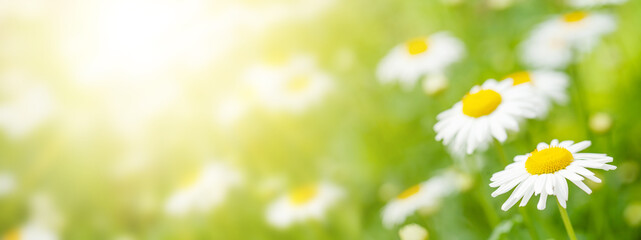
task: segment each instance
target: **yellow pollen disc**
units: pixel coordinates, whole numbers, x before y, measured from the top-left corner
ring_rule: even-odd
[[[515,86],[524,83],[531,82],[531,80],[529,72],[523,71],[521,72],[519,72],[513,73],[505,77],[504,79],[510,78],[513,79],[513,85]]]
[[[562,147],[550,147],[539,151],[537,150],[533,151],[531,156],[526,160],[525,165],[527,172],[533,175],[545,174],[549,173],[553,173],[566,168],[573,160],[573,155],[566,149]]]
[[[298,75],[290,79],[287,83],[286,87],[289,92],[297,93],[302,91],[309,87],[311,83],[310,77],[302,75]]]
[[[420,188],[420,185],[418,184],[407,189],[397,196],[398,199],[405,199],[410,197],[414,195],[419,192]]]
[[[563,21],[570,23],[577,22],[582,20],[589,15],[585,12],[581,11],[576,11],[574,12],[568,13],[563,15],[562,17]]]
[[[416,55],[425,52],[428,48],[428,44],[425,38],[417,38],[412,40],[411,40],[406,43],[407,51],[408,51],[410,55]]]
[[[301,187],[300,187],[291,192],[289,196],[291,202],[295,205],[303,205],[311,201],[318,193],[318,188],[315,184],[311,184]]]
[[[3,239],[8,240],[19,240],[21,239],[21,235],[19,230],[18,229],[14,229],[6,234],[3,238]]]
[[[493,90],[485,89],[477,92],[473,94],[468,94],[462,99],[463,107],[463,113],[468,116],[477,118],[483,116],[487,115],[491,113],[499,106],[502,101],[501,95]]]

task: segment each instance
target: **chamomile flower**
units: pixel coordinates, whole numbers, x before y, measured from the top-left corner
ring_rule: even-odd
[[[301,222],[311,219],[322,220],[329,208],[333,206],[339,200],[344,196],[344,191],[339,187],[333,184],[326,182],[311,184],[300,187],[292,191],[277,198],[268,208],[266,212],[266,218],[269,224],[278,228],[286,228],[297,222]]]
[[[538,117],[546,117],[552,102],[562,104],[566,102],[568,97],[567,94],[567,88],[569,84],[569,77],[567,74],[560,72],[545,70],[536,70],[534,71],[525,71],[512,73],[504,78],[507,79],[512,79],[514,85],[526,84],[532,86],[534,92],[534,96],[539,104],[536,109]]]
[[[204,168],[195,178],[170,196],[165,206],[165,210],[169,215],[178,216],[194,213],[206,213],[223,202],[226,198],[230,190],[242,181],[242,176],[237,170],[229,166],[218,163],[211,163]]]
[[[405,219],[419,209],[433,209],[438,208],[443,198],[465,189],[469,186],[469,177],[453,170],[448,170],[425,181],[409,188],[405,190],[386,204],[382,211],[382,220],[385,227],[390,228],[405,221]]]
[[[55,240],[60,239],[55,232],[51,230],[38,225],[32,224],[27,224],[23,226],[9,231],[2,236],[2,239],[13,240]]]
[[[439,32],[427,37],[423,37],[412,39],[396,46],[382,59],[377,69],[377,76],[382,83],[388,83],[397,81],[406,89],[412,88],[421,77],[430,74],[440,74],[444,72],[447,67],[461,59],[465,51],[464,44],[458,39],[445,32]]]
[[[550,69],[565,68],[573,59],[573,54],[570,42],[561,35],[556,33],[543,33],[546,32],[553,32],[557,30],[549,30],[545,31],[542,31],[532,35],[520,45],[521,58],[521,62],[533,68]]]
[[[519,121],[526,118],[535,118],[538,107],[533,99],[533,92],[530,86],[521,84],[513,87],[513,81],[509,79],[499,82],[493,79],[489,79],[480,86],[475,86],[457,103],[451,108],[439,114],[434,129],[437,133],[436,140],[441,141],[455,153],[463,152],[470,154],[477,149],[484,149],[491,143],[493,138],[503,143],[507,138],[507,130],[518,131],[519,127]]]
[[[332,88],[333,84],[332,79],[328,74],[320,70],[313,59],[308,56],[296,56],[283,63],[273,64],[263,64],[255,66],[249,69],[245,77],[251,91],[257,99],[258,103],[263,105],[267,108],[274,110],[282,110],[292,112],[300,112],[308,107],[321,101],[329,92]]]
[[[30,197],[29,206],[29,213],[27,221],[18,227],[8,231],[1,236],[0,239],[15,240],[55,240],[59,239],[59,230],[64,226],[64,217],[52,200],[48,195],[42,193],[38,193]]]
[[[606,163],[613,162],[613,158],[604,154],[588,153],[579,153],[591,145],[591,141],[574,142],[569,140],[560,142],[554,138],[550,144],[544,143],[539,143],[534,151],[527,154],[514,157],[514,163],[509,164],[505,169],[494,174],[491,178],[490,187],[499,187],[491,195],[495,197],[516,188],[500,209],[506,211],[520,200],[520,206],[525,206],[533,195],[540,195],[537,208],[541,210],[545,209],[548,195],[556,196],[561,206],[565,208],[569,193],[567,179],[589,194],[593,191],[582,181],[586,178],[597,183],[602,181],[586,168],[609,170],[613,170],[617,167]]]
[[[525,64],[535,68],[564,68],[577,57],[575,53],[582,54],[589,52],[598,42],[602,36],[615,30],[616,26],[616,21],[612,15],[600,13],[594,13],[582,11],[576,11],[553,17],[538,25],[532,32],[527,40],[525,40],[521,46],[522,60]]]
[[[602,6],[607,5],[620,5],[627,2],[627,0],[566,0],[567,4],[573,7],[580,8],[586,8]]]

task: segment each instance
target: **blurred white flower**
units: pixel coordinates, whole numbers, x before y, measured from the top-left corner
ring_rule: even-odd
[[[428,240],[428,231],[419,225],[412,223],[414,224],[409,224],[403,227],[399,230],[399,236],[401,240]]]
[[[591,145],[591,141],[584,141],[577,143],[568,140],[560,142],[556,138],[549,143],[539,143],[533,152],[514,157],[514,163],[509,164],[505,169],[494,174],[491,178],[490,187],[499,187],[491,195],[495,197],[516,188],[501,208],[505,212],[521,199],[520,207],[525,206],[533,195],[541,195],[537,207],[540,211],[545,209],[548,195],[556,196],[561,206],[565,208],[569,192],[567,179],[589,194],[593,191],[582,181],[586,178],[598,183],[602,181],[586,168],[613,170],[617,167],[606,163],[613,162],[613,158],[604,154],[586,153],[578,153]]]
[[[179,189],[170,196],[166,203],[165,208],[166,213],[172,216],[182,216],[195,213],[207,213],[222,203],[226,198],[232,188],[240,184],[243,179],[241,173],[237,170],[221,163],[210,163],[204,167],[197,176],[183,187]]]
[[[569,83],[569,76],[563,72],[559,72],[546,70],[535,70],[533,71],[525,71],[512,73],[503,79],[513,79],[513,85],[526,84],[531,86],[534,91],[534,96],[537,103],[537,116],[540,118],[544,118],[548,113],[552,103],[553,102],[560,104],[566,103],[568,98],[567,94],[567,90]]]
[[[15,177],[11,174],[7,172],[0,172],[0,197],[2,197],[10,194],[15,190],[16,186],[16,182]]]
[[[407,189],[386,204],[382,211],[381,217],[385,227],[390,228],[405,221],[405,219],[416,211],[423,208],[430,208],[434,209],[439,207],[443,198],[458,192],[464,190],[468,184],[467,178],[462,176],[463,174],[453,170],[447,170],[431,178],[424,182],[418,184]]]
[[[30,199],[29,206],[29,224],[46,228],[57,232],[57,231],[61,229],[65,223],[64,217],[54,202],[49,195],[42,193],[38,193],[33,195]]]
[[[555,16],[548,20],[538,25],[531,33],[528,39],[523,42],[520,47],[523,62],[533,68],[563,68],[578,57],[574,52],[578,54],[584,54],[590,51],[598,42],[603,35],[612,32],[616,29],[616,22],[613,16],[609,14],[585,12],[586,11],[576,11],[559,16]]]
[[[311,56],[298,55],[282,63],[274,64],[262,64],[252,67],[246,72],[245,79],[250,89],[257,99],[258,103],[270,109],[287,111],[296,113],[300,113],[311,105],[318,103],[324,98],[333,87],[333,82],[331,76],[320,70]]]
[[[58,235],[55,232],[41,226],[31,224],[27,224],[23,226],[12,230],[6,233],[2,237],[2,239],[11,240],[55,240],[59,239]]]
[[[432,96],[437,94],[445,90],[449,85],[449,81],[447,77],[443,74],[439,73],[434,73],[436,74],[428,74],[423,82],[423,89],[426,94]]]
[[[414,87],[419,78],[427,74],[441,74],[445,71],[447,67],[461,59],[465,53],[465,48],[463,43],[458,39],[445,32],[439,32],[427,37],[416,38],[395,46],[380,62],[377,69],[377,76],[382,83],[388,83],[397,81],[406,89],[410,89]]]
[[[343,190],[334,184],[327,182],[320,182],[320,183],[305,185],[294,190],[277,198],[274,202],[270,204],[266,212],[266,216],[268,223],[277,228],[286,228],[297,222],[305,221],[310,219],[323,220],[328,210],[339,200],[344,196]]]
[[[629,0],[566,0],[567,4],[570,6],[578,8],[586,8],[602,6],[607,5],[620,5],[627,2]]]
[[[540,31],[532,35],[520,45],[521,61],[525,64],[534,68],[553,69],[566,67],[572,60],[573,54],[570,42],[561,35],[556,33],[543,33],[546,32],[554,32],[551,30],[547,31]]]
[[[398,82],[406,89],[410,89],[414,87],[419,78],[427,74],[442,74],[451,64],[460,60],[465,53],[465,47],[461,41],[457,38],[452,36],[447,32],[439,32],[427,37],[416,38],[395,46],[381,61],[378,66],[376,74],[379,80],[383,83]]]
[[[611,129],[613,121],[611,116],[608,114],[603,112],[599,112],[594,114],[589,117],[589,128],[594,132],[600,134],[606,133],[607,132]]]
[[[30,134],[48,120],[53,115],[55,108],[55,103],[54,98],[49,88],[44,85],[33,82],[22,75],[18,73],[11,73],[6,75],[1,79],[2,89],[0,90],[6,97],[0,100],[0,126],[11,138],[18,139],[24,137]]]
[[[58,233],[64,224],[64,219],[61,213],[48,195],[41,193],[37,193],[30,198],[29,205],[29,213],[28,220],[21,226],[5,233],[2,239],[8,239],[12,240],[16,239],[21,240],[59,240]]]
[[[479,149],[483,150],[491,143],[493,138],[502,143],[507,139],[507,130],[518,131],[520,120],[536,117],[537,106],[531,86],[521,84],[513,87],[513,81],[509,79],[499,82],[493,79],[489,79],[480,86],[475,86],[458,102],[451,108],[441,113],[437,117],[438,122],[434,126],[437,141],[443,141],[443,144],[449,147],[452,153],[457,154],[465,153],[470,154]]]

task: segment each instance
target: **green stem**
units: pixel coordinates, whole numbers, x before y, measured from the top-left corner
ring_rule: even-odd
[[[577,239],[573,228],[572,226],[566,210],[566,209],[562,207],[558,201],[557,202],[558,208],[564,224],[570,240],[575,240]]]

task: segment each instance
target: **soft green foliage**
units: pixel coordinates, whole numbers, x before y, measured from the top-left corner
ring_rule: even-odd
[[[407,223],[417,223],[429,231],[430,239],[525,239],[530,237],[517,206],[504,213],[500,208],[508,195],[490,198],[490,175],[504,168],[494,147],[459,161],[453,159],[440,142],[436,142],[433,127],[438,113],[449,108],[474,85],[524,69],[518,62],[517,46],[535,25],[553,15],[572,10],[558,0],[522,0],[503,10],[489,9],[484,1],[467,1],[455,6],[445,6],[439,1],[416,0],[396,1],[342,0],[314,19],[288,22],[269,30],[265,38],[244,45],[225,61],[209,69],[187,84],[188,102],[198,103],[225,91],[248,64],[267,55],[304,52],[316,55],[322,68],[336,78],[336,89],[320,104],[301,114],[276,114],[258,109],[252,111],[234,126],[224,129],[214,127],[209,119],[191,118],[211,109],[203,102],[152,126],[142,145],[149,160],[137,173],[120,176],[112,170],[130,150],[130,143],[119,138],[108,129],[98,127],[81,130],[75,136],[55,123],[48,124],[33,135],[18,141],[0,135],[0,169],[14,173],[18,183],[16,192],[0,199],[0,233],[22,224],[28,211],[27,199],[33,192],[47,192],[57,202],[66,220],[61,239],[111,239],[124,235],[144,239],[397,239],[399,226],[389,230],[382,226],[380,213],[387,200],[404,189],[430,178],[436,171],[453,166],[460,169],[481,169],[469,190],[446,199],[437,211],[429,215],[418,213],[408,218]],[[570,183],[568,212],[579,239],[640,239],[641,230],[624,219],[624,209],[631,203],[641,200],[641,186],[637,177],[641,158],[641,129],[639,109],[641,105],[641,1],[631,0],[622,6],[602,7],[597,10],[615,14],[618,18],[618,30],[606,37],[587,57],[565,71],[573,78],[569,91],[571,99],[565,106],[555,105],[546,120],[528,120],[519,133],[511,134],[503,148],[508,158],[532,151],[537,143],[553,139],[593,141],[588,152],[605,153],[614,158],[615,171],[595,171],[604,183],[590,185],[594,192],[589,196]],[[378,62],[394,45],[416,36],[423,36],[446,29],[465,43],[468,54],[446,72],[451,86],[437,96],[427,96],[419,86],[407,92],[395,85],[381,85],[374,76]],[[226,159],[241,168],[246,178],[242,186],[234,189],[223,204],[207,214],[182,218],[170,218],[163,213],[164,202],[185,177],[198,170],[208,158]],[[326,178],[346,189],[347,197],[331,208],[325,221],[311,221],[282,231],[270,227],[265,220],[265,207],[287,188]],[[556,205],[549,201],[546,210],[538,211],[532,199],[526,208],[541,239],[567,239]],[[55,65],[34,60],[29,62],[43,75],[49,76],[64,101],[78,103],[83,98],[64,80],[68,73],[58,71]],[[588,117],[597,112],[607,112],[613,119],[612,130],[596,134],[588,128]],[[266,180],[276,177],[285,181],[279,189],[264,190]],[[39,33],[48,31],[23,23],[1,23],[7,26],[17,25]],[[10,60],[4,59],[0,66],[6,69],[12,67]],[[501,224],[494,226],[491,214],[496,214]],[[45,62],[57,59],[45,52]],[[585,102],[579,102],[578,91],[583,94]]]

